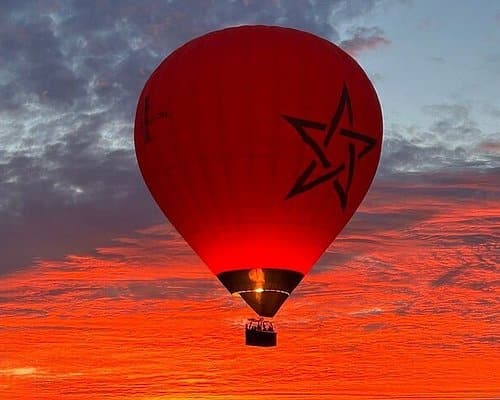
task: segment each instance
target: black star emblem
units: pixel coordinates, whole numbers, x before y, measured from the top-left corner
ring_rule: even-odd
[[[350,188],[355,174],[355,169],[358,161],[374,148],[377,140],[372,137],[354,130],[354,119],[352,107],[347,87],[344,83],[339,103],[331,119],[329,124],[282,115],[284,119],[291,124],[304,142],[314,152],[315,157],[296,181],[286,197],[288,199],[302,193],[306,192],[323,183],[332,182],[339,199],[342,210],[346,207]],[[350,139],[347,144],[348,154],[348,160],[341,163],[336,163],[328,157],[327,151],[332,139],[336,135],[340,135]],[[309,129],[321,131],[326,135],[320,144],[308,133]],[[339,127],[343,112],[347,112],[349,128]],[[355,141],[361,141],[365,146],[360,152],[356,153]],[[345,170],[347,174],[347,181],[345,185],[341,184],[339,177]],[[322,168],[321,174],[315,178],[311,178],[317,168]]]
[[[149,127],[152,123],[161,118],[166,118],[169,114],[166,112],[160,112],[150,117],[150,101],[149,96],[146,96],[143,103],[143,119],[142,123],[143,137],[144,143],[148,143],[152,140],[149,131]]]

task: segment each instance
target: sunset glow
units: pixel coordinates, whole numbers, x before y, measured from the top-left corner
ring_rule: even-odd
[[[0,12],[0,400],[500,400],[500,49],[500,2],[452,0],[189,0],[2,0]],[[297,44],[288,38],[268,51],[270,61],[254,68],[266,74],[266,64],[278,71],[272,56],[285,48],[290,50],[278,77],[266,80],[265,87],[247,84],[254,69],[238,68],[260,44],[249,40],[251,52],[236,44],[232,51],[214,46],[227,57],[237,55],[231,74],[205,62],[189,62],[193,76],[171,84],[189,100],[203,69],[208,96],[196,106],[207,118],[192,118],[188,101],[178,132],[213,132],[222,121],[211,94],[228,75],[243,77],[239,84],[228,84],[227,93],[244,88],[255,90],[255,97],[240,104],[238,97],[224,96],[233,120],[224,126],[227,136],[245,151],[253,145],[272,162],[267,168],[257,157],[238,174],[235,168],[226,168],[239,189],[231,193],[248,211],[247,225],[234,229],[227,195],[202,203],[212,185],[202,177],[194,197],[192,178],[170,172],[178,187],[156,182],[176,205],[191,204],[183,221],[213,244],[211,255],[232,269],[243,247],[248,252],[238,261],[251,285],[235,287],[232,296],[161,213],[142,177],[134,148],[134,119],[142,87],[161,62],[179,46],[208,32],[243,25],[281,26],[309,32],[331,42],[353,57],[372,83],[382,108],[383,124],[380,159],[373,182],[355,215],[286,300],[290,286],[264,285],[273,281],[259,258],[257,249],[275,254],[277,262],[305,265],[299,246],[309,241],[318,252],[328,246],[311,233],[320,225],[328,231],[337,221],[356,176],[369,182],[372,176],[360,167],[370,135],[353,122],[367,117],[363,96],[343,85],[333,89],[326,82],[339,78],[322,57],[297,52]],[[273,192],[298,201],[309,190],[331,190],[332,203],[313,203],[306,230],[283,215],[284,237],[270,228],[253,238],[255,220],[269,222],[258,210],[267,209],[259,194]],[[205,143],[187,140],[184,147],[192,173],[207,173],[200,160],[220,145],[231,159],[234,148],[209,136]],[[286,299],[270,325],[247,319],[258,317],[241,296],[251,300]],[[277,331],[277,347],[245,346],[245,325]],[[326,148],[335,126],[348,129],[342,140],[345,158],[338,164],[336,148]],[[272,137],[281,122],[282,146],[261,146],[257,138]],[[229,245],[218,215],[223,215],[242,247]],[[302,157],[284,154],[305,138]],[[344,175],[314,169],[320,160]],[[254,172],[275,180],[259,188]],[[215,181],[223,194],[229,190],[222,173]],[[297,283],[307,269],[297,269],[289,282]],[[142,136],[170,134],[163,126]],[[174,142],[167,146],[173,159],[180,156]],[[166,110],[152,110],[153,118],[169,115]],[[312,76],[299,82],[294,72]],[[260,117],[258,106],[272,111]]]
[[[40,260],[35,266],[2,278],[2,311],[0,375],[0,397],[15,399],[54,399],[59,393],[70,399],[87,399],[89,387],[96,398],[123,399],[168,399],[190,395],[202,398],[266,398],[266,388],[272,386],[278,398],[301,398],[301,393],[310,393],[310,398],[347,397],[359,392],[365,396],[424,397],[430,392],[467,398],[482,398],[498,394],[498,328],[495,285],[498,261],[498,243],[483,238],[495,237],[500,210],[497,204],[486,200],[470,205],[445,198],[438,200],[423,195],[385,205],[378,199],[393,186],[387,184],[373,190],[361,212],[283,307],[275,320],[278,331],[278,347],[272,350],[246,347],[243,343],[243,322],[252,315],[241,299],[230,296],[180,238],[164,239],[174,233],[163,225],[143,230],[130,237],[116,238],[115,245],[99,249],[96,257],[72,255],[61,261]],[[401,226],[394,226],[394,220],[405,216],[409,208],[418,218]],[[463,225],[472,223],[477,240],[471,240]],[[389,218],[386,227],[368,222],[379,217]],[[345,262],[327,261],[330,256]]]

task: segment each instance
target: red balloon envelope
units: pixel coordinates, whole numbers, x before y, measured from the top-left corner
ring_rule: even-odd
[[[333,44],[314,35],[289,28],[261,26],[242,26],[213,32],[188,42],[165,59],[147,81],[138,104],[135,123],[135,145],[138,162],[148,188],[168,219],[230,292],[239,294],[260,316],[273,316],[281,305],[350,219],[368,190],[378,165],[382,140],[382,115],[376,93],[367,76],[353,58]]]

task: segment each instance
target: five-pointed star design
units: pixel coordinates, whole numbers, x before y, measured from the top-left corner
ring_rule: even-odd
[[[282,115],[284,119],[293,126],[305,144],[309,146],[316,156],[309,164],[296,181],[286,197],[287,199],[310,190],[323,183],[331,181],[339,199],[342,209],[346,208],[349,193],[355,172],[356,163],[375,147],[376,139],[360,132],[353,130],[354,120],[352,107],[347,87],[344,83],[338,106],[331,119],[329,124]],[[337,164],[327,157],[327,150],[332,138],[337,134],[352,139],[347,143],[348,161]],[[309,129],[321,131],[325,134],[323,141],[319,143],[306,131]],[[348,114],[349,128],[339,127],[344,111]],[[357,154],[354,141],[362,141],[365,145],[363,150]],[[340,182],[339,176],[343,171],[347,171],[347,181],[344,187]],[[322,168],[321,175],[313,179],[311,177],[317,168]]]

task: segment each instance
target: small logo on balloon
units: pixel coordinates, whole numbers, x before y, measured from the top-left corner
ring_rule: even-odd
[[[150,113],[150,100],[149,96],[146,96],[143,103],[143,121],[142,125],[143,137],[144,143],[150,143],[151,139],[149,128],[152,123],[159,119],[168,117],[168,112],[160,112],[155,114],[151,116]]]
[[[296,181],[286,197],[288,199],[311,190],[319,185],[331,182],[338,197],[342,209],[346,208],[348,201],[349,193],[355,174],[357,162],[373,149],[377,141],[372,137],[354,130],[354,117],[350,97],[347,87],[344,83],[339,103],[328,124],[284,115],[283,117],[295,130],[306,145],[310,147],[315,156]],[[340,162],[328,156],[329,146],[336,134],[350,139],[347,143],[347,159]],[[323,140],[318,142],[309,134],[310,130],[320,131],[325,134]],[[348,128],[341,126],[342,115],[347,111],[348,123]],[[340,177],[347,172],[347,180],[344,185],[340,182]],[[361,151],[357,152],[356,142],[361,142],[364,146]]]

